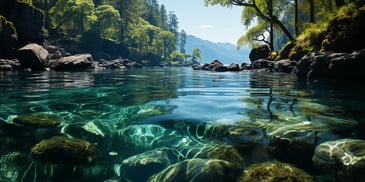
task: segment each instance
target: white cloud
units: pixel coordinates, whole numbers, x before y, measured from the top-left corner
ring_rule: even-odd
[[[201,25],[200,24],[199,29],[211,29],[215,27],[212,25]]]

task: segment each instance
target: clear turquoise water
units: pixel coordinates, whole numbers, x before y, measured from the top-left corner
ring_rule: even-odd
[[[75,123],[86,124],[90,122],[95,123],[98,128],[94,133],[101,132],[103,137],[110,136],[130,126],[156,126],[157,130],[151,129],[140,132],[129,132],[129,136],[144,138],[132,140],[148,147],[141,150],[131,147],[105,144],[108,140],[99,141],[98,145],[107,147],[101,147],[102,154],[119,157],[108,162],[106,166],[115,166],[128,157],[156,148],[152,145],[143,132],[150,132],[152,137],[167,134],[160,131],[165,129],[174,133],[185,140],[174,140],[172,145],[161,138],[159,147],[171,147],[178,143],[192,138],[192,142],[203,135],[199,129],[199,125],[233,126],[237,127],[246,126],[252,126],[263,130],[265,139],[258,142],[264,145],[269,144],[272,137],[286,138],[313,143],[345,137],[364,139],[362,124],[365,120],[365,88],[362,83],[336,82],[317,82],[311,83],[297,80],[295,76],[277,73],[221,72],[194,71],[189,68],[146,68],[124,71],[111,71],[107,70],[82,72],[0,72],[0,122],[11,123],[12,119],[20,115],[39,113],[48,113],[55,114],[61,117],[63,122],[59,132],[68,136],[84,137],[78,133],[68,133],[63,130],[67,126]],[[250,140],[256,136],[241,134],[239,142],[235,140],[228,142],[233,146],[242,141]],[[1,144],[2,151],[1,155],[17,150],[5,144]],[[51,136],[38,134],[36,138],[40,140]],[[209,138],[203,141],[209,143],[215,142]],[[111,178],[117,174],[109,174],[104,177]],[[176,123],[183,123],[184,127],[177,127]],[[2,130],[0,137],[7,137]],[[182,150],[180,144],[177,148]],[[93,142],[97,139],[89,139]]]

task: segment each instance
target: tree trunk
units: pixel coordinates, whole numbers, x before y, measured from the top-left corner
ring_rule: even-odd
[[[337,8],[339,8],[345,5],[345,1],[343,0],[335,0],[335,1]]]
[[[295,13],[294,11],[295,15],[294,19],[295,35],[298,36],[299,34],[299,25],[298,25],[299,23],[298,10],[299,12],[298,7],[298,0],[294,0],[294,9]]]
[[[270,39],[269,44],[270,50],[272,51],[276,50],[274,48],[274,30],[273,21],[271,20],[270,23],[270,28],[269,32],[270,34],[269,41]],[[267,5],[268,7],[270,19],[273,17],[273,7],[272,0],[269,0]]]
[[[310,14],[310,18],[309,22],[314,23],[315,23],[314,14],[315,9],[314,6],[314,0],[308,0],[309,2]]]
[[[281,21],[275,16],[269,17],[264,14],[259,8],[256,3],[255,0],[253,0],[252,5],[251,3],[247,3],[243,0],[233,0],[230,2],[234,5],[238,6],[242,6],[251,7],[255,9],[257,13],[257,16],[261,17],[263,19],[268,22],[272,22],[278,26],[284,33],[289,39],[291,41],[295,41],[295,39],[291,34],[289,31]]]

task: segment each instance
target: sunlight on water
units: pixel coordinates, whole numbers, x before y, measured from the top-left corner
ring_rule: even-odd
[[[189,68],[148,68],[125,71],[56,72],[22,72],[0,73],[0,120],[1,156],[0,165],[5,167],[0,170],[0,180],[23,181],[43,181],[58,178],[64,173],[70,177],[63,180],[75,179],[82,181],[93,179],[101,181],[111,179],[138,181],[138,172],[133,169],[147,170],[145,179],[169,166],[183,161],[197,158],[208,159],[221,159],[227,161],[238,161],[242,167],[252,164],[275,159],[275,155],[267,152],[266,148],[278,140],[302,142],[314,146],[326,141],[347,137],[362,138],[359,134],[363,131],[362,124],[365,120],[364,88],[347,84],[316,84],[299,81],[292,75],[239,72],[230,72],[220,73],[216,72],[194,71]],[[79,138],[96,145],[99,150],[99,160],[93,167],[88,167],[76,165],[66,166],[34,160],[28,155],[31,148],[39,142],[54,136],[65,136],[69,138]],[[33,126],[23,126],[15,122],[16,118],[36,114],[60,117],[61,124],[53,128],[37,128]],[[11,157],[20,157],[27,162],[16,165]],[[307,166],[298,166],[304,168],[311,168]]]

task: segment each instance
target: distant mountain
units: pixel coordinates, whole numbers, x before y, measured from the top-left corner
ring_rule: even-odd
[[[186,51],[187,53],[191,53],[194,48],[199,48],[202,52],[203,63],[209,63],[216,59],[220,61],[224,64],[236,63],[240,64],[244,62],[249,62],[249,51],[250,51],[248,47],[243,47],[242,46],[240,50],[237,50],[235,45],[230,43],[217,43],[206,40],[201,39],[197,37],[188,34],[187,38]]]

